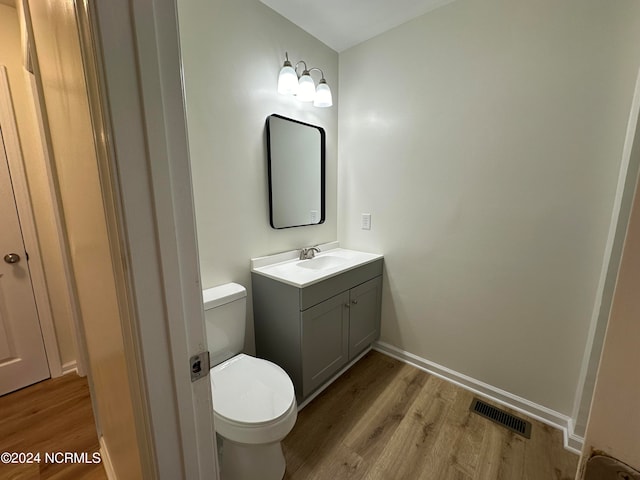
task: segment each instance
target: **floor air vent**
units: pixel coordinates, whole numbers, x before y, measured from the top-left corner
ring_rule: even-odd
[[[527,438],[531,438],[531,423],[515,416],[475,398],[474,398],[469,410],[478,414],[496,423],[505,427],[510,430]]]

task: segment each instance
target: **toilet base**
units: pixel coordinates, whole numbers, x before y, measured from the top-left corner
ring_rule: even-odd
[[[221,480],[281,480],[284,476],[286,465],[280,441],[266,444],[238,444],[216,433],[220,468]]]

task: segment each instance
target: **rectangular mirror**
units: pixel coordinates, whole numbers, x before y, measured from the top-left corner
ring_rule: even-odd
[[[270,225],[276,229],[319,224],[325,222],[325,132],[323,128],[274,114],[268,117],[266,123],[269,185]]]

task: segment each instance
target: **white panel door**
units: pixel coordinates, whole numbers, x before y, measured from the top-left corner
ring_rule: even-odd
[[[0,129],[0,396],[50,377],[30,276],[6,155],[2,133]]]

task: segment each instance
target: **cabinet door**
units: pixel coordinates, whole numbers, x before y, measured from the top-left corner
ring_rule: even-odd
[[[349,360],[353,359],[375,340],[379,337],[380,329],[380,315],[381,293],[382,277],[380,276],[351,289],[349,302],[350,308],[349,343]]]
[[[348,356],[348,319],[349,292],[344,292],[302,312],[301,316],[302,328],[301,334],[303,369],[303,396],[305,397],[327,380],[346,364]]]

